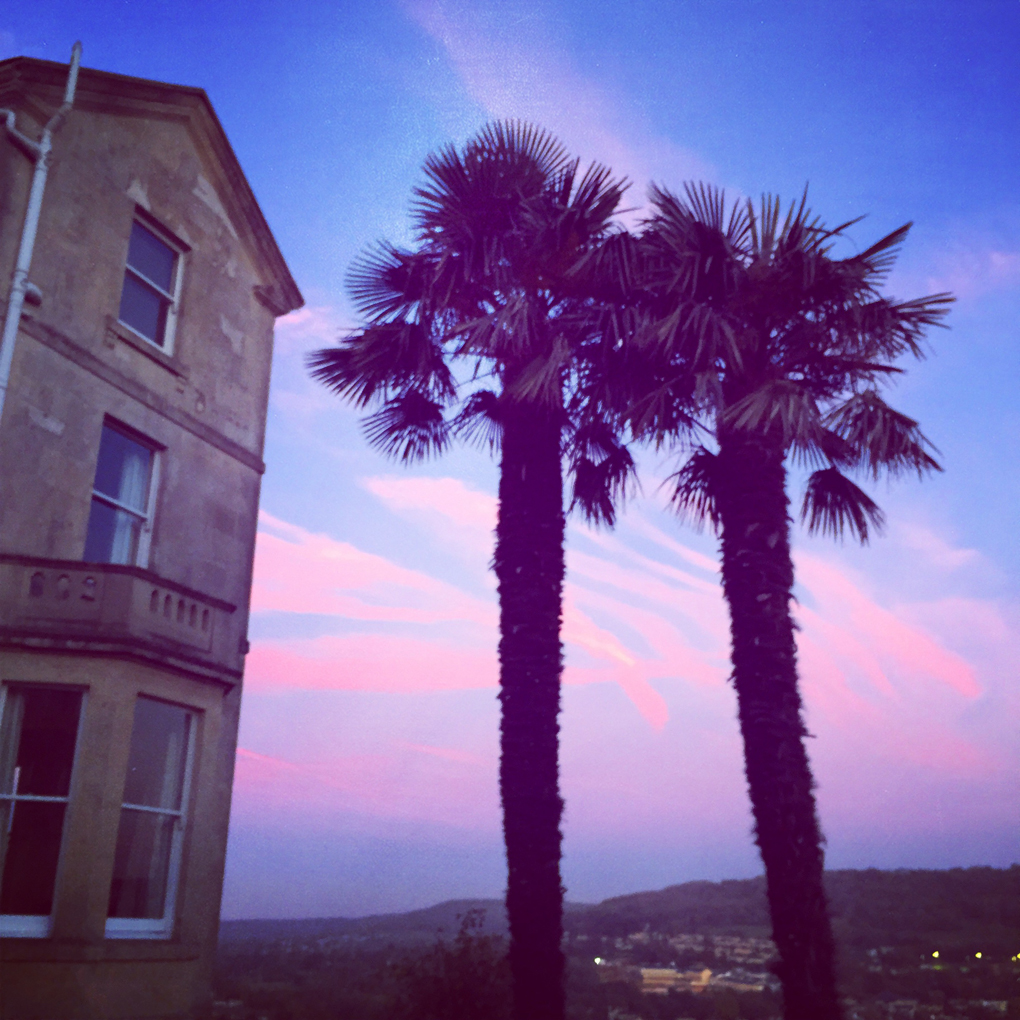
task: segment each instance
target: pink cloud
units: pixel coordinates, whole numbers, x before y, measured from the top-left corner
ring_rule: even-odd
[[[319,348],[333,346],[344,329],[349,327],[332,305],[306,305],[275,320],[274,350],[291,357]]]
[[[483,534],[490,540],[496,526],[497,502],[495,497],[470,487],[460,480],[452,477],[433,478],[384,476],[365,479],[361,484],[394,510],[415,511],[430,510],[462,528],[468,528]]]
[[[448,747],[438,747],[416,743],[402,742],[399,746],[408,750],[454,762],[470,765],[482,765],[491,767],[493,763],[479,755],[456,748]]]
[[[886,675],[874,651],[842,626],[802,605],[796,605],[795,616],[801,629],[797,636],[798,650],[802,653],[809,646],[820,652],[824,646],[827,650],[824,654],[835,669],[838,660],[852,664],[853,668],[867,678],[875,690],[889,698],[897,698],[897,692]]]
[[[252,610],[333,615],[352,619],[430,623],[446,620],[460,620],[489,632],[497,621],[495,605],[468,595],[449,584],[327,536],[313,534],[260,511],[252,590]]]
[[[496,687],[498,675],[495,642],[484,650],[395,634],[353,634],[341,636],[324,636],[305,641],[273,642],[255,641],[248,656],[245,674],[245,686],[261,691],[288,689],[317,690],[351,690],[402,693],[414,693]]]
[[[469,759],[465,755],[434,754],[416,755],[415,767],[408,767],[406,747],[394,746],[376,753],[338,756],[325,761],[293,761],[238,748],[232,815],[233,822],[263,821],[267,814],[286,817],[297,815],[326,817],[355,812],[386,818],[437,821],[463,829],[496,829],[498,822],[497,762]]]
[[[939,251],[935,273],[927,278],[928,292],[950,291],[962,299],[972,299],[999,290],[1014,290],[1020,287],[1020,251],[1004,250],[992,247],[984,247],[979,241],[954,245]]]
[[[933,638],[918,627],[910,625],[868,597],[838,568],[811,554],[800,552],[795,557],[798,579],[811,593],[818,602],[819,614],[831,620],[844,620],[844,628],[849,629],[870,647],[869,660],[872,653],[893,664],[909,677],[916,678],[920,676],[940,681],[967,698],[977,698],[982,692],[972,666],[955,653],[944,648]]]
[[[357,633],[306,640],[256,642],[249,661],[249,682],[255,690],[288,688],[416,692],[494,687],[497,682],[497,606],[447,583],[356,547],[263,515],[253,588],[255,610],[333,615],[339,619],[400,625],[445,624],[442,633]],[[653,730],[663,730],[670,713],[664,692],[695,688],[721,692],[728,672],[728,617],[714,560],[686,548],[646,522],[638,531],[663,549],[661,558],[650,558],[628,546],[627,522],[617,534],[584,532],[589,552],[568,544],[568,580],[565,589],[563,636],[567,653],[566,684],[617,683]],[[918,697],[927,699],[930,715],[932,680],[957,697],[976,698],[982,691],[972,664],[934,638],[912,607],[886,608],[869,596],[845,571],[818,556],[797,553],[798,580],[810,595],[809,604],[795,609],[801,625],[800,646],[806,700],[813,717],[847,734],[851,725],[865,724],[876,740],[889,742],[884,726],[905,724],[917,732],[913,746],[901,748],[903,758],[923,756],[919,742],[951,740],[918,723],[912,707]],[[491,549],[495,499],[452,478],[373,478],[363,484],[392,510],[403,511],[428,540],[469,535]],[[918,529],[907,534],[912,546],[924,545],[948,567],[971,560],[934,536]],[[488,557],[477,556],[479,574]],[[965,761],[968,752],[960,745],[958,758]]]
[[[922,554],[927,561],[942,569],[956,569],[967,566],[982,565],[983,557],[976,549],[956,547],[926,526],[908,522],[897,522],[892,529],[899,542],[911,549]]]
[[[361,480],[360,484],[384,503],[392,511],[420,527],[428,529],[433,540],[442,544],[461,559],[487,565],[492,555],[497,515],[497,501],[494,496],[470,487],[458,479],[447,477],[438,478],[377,476]],[[487,575],[494,588],[495,581],[491,575]]]

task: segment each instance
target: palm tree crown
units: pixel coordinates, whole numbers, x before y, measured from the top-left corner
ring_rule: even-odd
[[[787,466],[790,460],[811,467],[800,513],[810,531],[855,535],[863,542],[882,521],[880,509],[846,473],[882,474],[940,469],[915,421],[887,406],[880,385],[901,370],[894,362],[904,354],[921,356],[924,330],[941,322],[952,297],[942,294],[896,304],[878,292],[910,225],[898,229],[855,256],[836,260],[832,248],[849,225],[826,229],[800,200],[783,215],[776,197],[727,207],[721,190],[687,185],[683,197],[653,187],[653,212],[641,237],[640,296],[649,324],[634,340],[634,360],[643,365],[643,396],[630,404],[629,417],[635,434],[680,445],[688,454],[674,477],[673,503],[682,517],[714,524],[721,538],[723,590],[730,609],[733,672],[757,842],[763,858],[787,1020],[839,1020],[841,1009],[835,982],[834,949],[822,883],[823,853],[804,738],[790,602],[794,578],[789,541]]]
[[[508,865],[507,903],[515,1020],[562,1020],[564,1010],[560,860],[562,803],[558,790],[558,723],[562,650],[559,636],[564,572],[563,461],[573,476],[573,500],[590,519],[609,523],[634,465],[609,416],[601,415],[599,382],[620,350],[611,300],[617,290],[595,254],[614,232],[611,220],[625,186],[596,164],[582,175],[555,139],[529,125],[499,123],[488,126],[459,152],[451,146],[428,158],[412,209],[418,244],[409,251],[383,243],[357,263],[350,277],[351,292],[366,324],[334,347],[311,356],[312,375],[358,406],[381,405],[364,420],[368,440],[385,452],[407,462],[441,452],[455,434],[486,443],[500,454],[499,508],[494,561],[500,602],[501,791]]]
[[[634,470],[629,454],[599,412],[597,382],[604,378],[625,329],[614,312],[615,290],[604,263],[593,258],[601,243],[619,233],[611,221],[627,184],[596,163],[583,174],[554,138],[529,124],[499,122],[488,125],[459,152],[452,145],[430,156],[424,166],[426,182],[416,189],[412,211],[418,244],[410,251],[383,242],[361,258],[349,273],[349,289],[366,325],[348,335],[340,346],[315,352],[308,360],[313,376],[357,406],[383,405],[364,420],[367,439],[380,450],[407,463],[443,452],[455,434],[499,448],[501,416],[512,407],[541,408],[560,416],[573,484],[573,503],[591,520],[613,524],[616,504]],[[453,363],[465,364],[456,377]]]
[[[810,530],[840,536],[846,529],[864,542],[883,519],[880,509],[844,472],[863,472],[876,478],[884,472],[941,470],[916,422],[888,405],[879,392],[882,383],[903,370],[893,363],[903,355],[923,356],[922,340],[928,327],[940,324],[954,298],[944,293],[896,304],[878,292],[911,225],[902,226],[854,257],[833,259],[832,247],[857,220],[829,229],[813,216],[804,197],[783,215],[776,196],[764,196],[758,209],[749,201],[726,208],[724,193],[711,187],[686,185],[683,199],[653,185],[654,212],[643,235],[645,284],[655,326],[638,340],[666,357],[658,379],[631,413],[635,431],[663,443],[683,434],[753,436],[812,468],[800,514]],[[713,453],[699,441],[675,479],[676,508],[695,522],[717,519],[711,483]],[[686,409],[678,423],[677,407]]]

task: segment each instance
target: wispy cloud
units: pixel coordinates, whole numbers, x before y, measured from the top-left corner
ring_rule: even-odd
[[[330,615],[358,620],[399,621],[414,623],[434,623],[445,620],[460,620],[489,631],[496,623],[495,605],[471,596],[452,585],[325,535],[316,535],[260,511],[252,592],[252,609],[256,612],[276,612]]]
[[[497,609],[495,597],[478,597],[427,573],[262,514],[252,600],[256,612],[315,614],[343,620],[349,633],[256,642],[249,660],[249,684],[262,689],[290,688],[403,692],[466,690],[497,685]],[[562,633],[566,649],[566,684],[617,683],[653,730],[662,730],[669,720],[667,689],[697,688],[722,692],[728,672],[728,618],[715,561],[664,532],[637,506],[618,532],[605,534],[572,525]],[[796,554],[797,575],[803,594],[797,613],[802,670],[809,709],[815,722],[845,733],[859,723],[879,737],[891,721],[901,724],[921,701],[942,706],[928,727],[916,726],[918,742],[934,740],[951,722],[954,708],[981,697],[984,689],[972,662],[940,640],[924,620],[937,611],[914,602],[901,608],[875,599],[843,567],[803,549]],[[495,516],[495,499],[454,478],[374,478],[363,479],[363,487],[431,544],[453,538],[474,548],[473,585],[485,578]],[[971,563],[973,556],[927,529],[904,527],[902,541],[945,571]],[[387,633],[361,631],[366,624],[387,626]],[[907,736],[903,754],[921,754]],[[1006,640],[1011,633],[1003,622],[996,640]]]
[[[356,634],[340,636],[327,635],[305,640],[253,642],[246,669],[246,683],[252,689],[263,691],[300,690],[381,692],[410,694],[497,687],[498,674],[495,642],[488,648],[475,648],[447,640],[388,634]]]
[[[255,613],[273,615],[275,639],[254,641],[246,669],[247,710],[267,716],[238,758],[237,819],[252,825],[265,814],[322,827],[354,817],[396,824],[426,822],[498,833],[496,596],[477,596],[419,569],[266,514],[261,518],[255,581]],[[1009,801],[1015,742],[1008,721],[1020,706],[1008,693],[1020,642],[1018,621],[986,600],[958,594],[953,579],[968,578],[976,559],[932,529],[906,527],[889,535],[899,557],[923,558],[932,577],[930,598],[906,602],[812,546],[795,553],[800,590],[798,652],[807,726],[819,739],[809,744],[826,830],[856,834],[875,831],[880,810],[883,839],[933,831],[945,790],[968,803],[984,789],[992,806],[955,807],[955,824],[992,825]],[[728,832],[738,842],[748,825],[734,693],[728,685],[728,618],[715,559],[684,543],[683,534],[639,501],[612,534],[570,525],[563,625],[565,652],[561,757],[569,839],[635,838],[669,840],[682,833]],[[361,482],[383,512],[401,515],[412,543],[443,548],[451,535],[472,544],[462,574],[473,591],[482,591],[493,538],[494,499],[460,480],[381,477]],[[315,706],[323,720],[303,716],[293,735],[275,724],[276,706]],[[336,621],[338,631],[307,638],[297,622],[310,615]]]
[[[475,3],[446,4],[438,0],[405,0],[405,9],[413,20],[440,43],[468,93],[492,118],[525,119],[550,129],[580,158],[604,163],[634,184],[625,202],[642,206],[649,180],[679,181],[714,176],[711,167],[698,155],[655,133],[631,106],[614,95],[606,81],[578,70],[567,53],[555,44],[555,34],[538,5],[516,5],[513,18],[505,10]]]
[[[296,354],[301,355],[313,350],[334,345],[340,336],[350,325],[341,315],[335,307],[329,304],[308,304],[275,320],[275,352],[291,356]]]
[[[928,292],[950,291],[961,299],[969,300],[997,291],[1015,291],[1020,289],[1020,250],[986,246],[976,243],[972,245],[958,244],[940,252],[936,259],[934,271],[926,280]]]
[[[920,628],[909,624],[871,598],[837,567],[812,554],[802,552],[795,555],[798,580],[817,602],[818,616],[805,615],[805,628],[810,633],[811,619],[825,619],[830,632],[839,619],[838,630],[843,632],[838,651],[851,655],[865,670],[873,673],[877,662],[882,661],[882,674],[887,677],[895,670],[900,674],[901,682],[920,680],[926,684],[936,681],[943,683],[965,698],[975,698],[982,693],[972,666],[955,653],[942,647],[935,638]]]
[[[337,756],[326,760],[295,761],[238,747],[232,820],[236,823],[259,822],[267,812],[280,816],[307,815],[311,812],[323,819],[355,812],[379,817],[440,822],[462,829],[495,829],[498,823],[498,801],[495,760],[488,760],[455,749],[395,743],[375,753]],[[414,769],[406,767],[408,751],[416,758]]]

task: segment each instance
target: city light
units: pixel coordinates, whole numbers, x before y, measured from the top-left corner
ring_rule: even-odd
[[[976,959],[981,959],[982,957],[982,952],[978,952],[974,954]]]
[[[932,954],[933,958],[939,958],[939,951],[935,950]]]

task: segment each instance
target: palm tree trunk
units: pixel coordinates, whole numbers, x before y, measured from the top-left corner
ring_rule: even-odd
[[[816,814],[811,772],[803,741],[805,734],[798,691],[794,626],[789,609],[794,574],[790,555],[788,506],[782,448],[765,440],[723,432],[720,436],[716,497],[722,528],[722,580],[731,615],[732,662],[745,754],[745,767],[755,822],[755,835],[764,862],[774,939],[781,959],[776,970],[783,986],[785,1020],[839,1020],[842,1013],[835,981],[834,945],[823,884],[823,840]]]
[[[560,874],[562,800],[558,788],[558,721],[562,659],[560,632],[564,571],[564,536],[559,421],[536,409],[509,408],[504,415],[495,562],[500,602],[501,734],[500,785],[508,866],[507,907],[509,921],[514,1020],[564,1020],[564,958],[561,946],[563,893]]]

